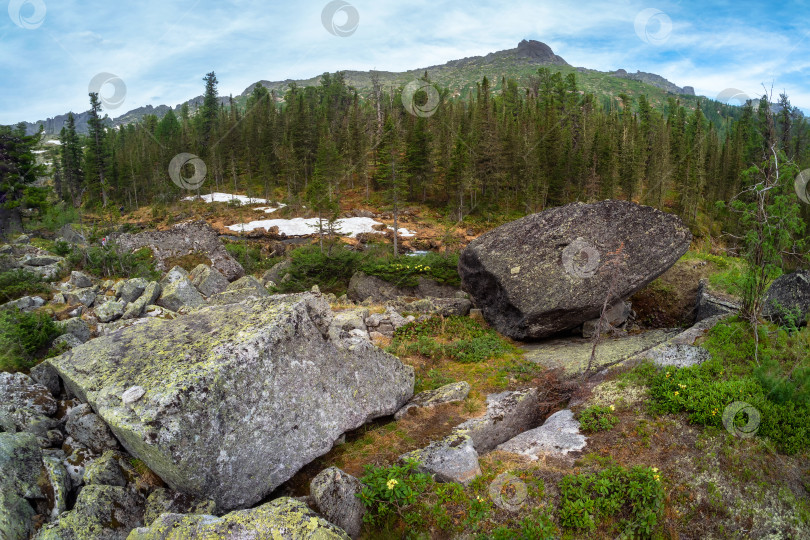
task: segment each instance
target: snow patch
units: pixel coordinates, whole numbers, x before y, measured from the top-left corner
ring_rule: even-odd
[[[242,204],[272,204],[272,201],[266,199],[256,198],[252,198],[242,195],[237,195],[225,193],[216,192],[204,195],[200,197],[203,201],[208,203],[219,202],[229,202],[234,200],[238,201]],[[198,197],[195,195],[186,197],[182,200],[194,200]]]
[[[230,230],[238,232],[246,232],[261,228],[269,229],[273,227],[278,227],[278,231],[289,236],[307,236],[318,232],[318,218],[294,218],[292,219],[274,219],[254,221],[247,223],[228,226]],[[372,227],[382,224],[372,218],[362,217],[352,217],[335,220],[335,226],[340,236],[352,237],[362,233],[380,233]],[[413,237],[416,233],[400,227],[399,234],[404,237]],[[327,221],[323,219],[324,230],[327,226]]]

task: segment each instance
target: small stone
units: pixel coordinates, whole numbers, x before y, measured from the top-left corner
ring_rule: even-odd
[[[140,386],[133,386],[128,389],[122,394],[122,400],[124,404],[128,405],[137,401],[142,398],[145,393],[145,389]]]
[[[319,513],[330,522],[343,529],[352,538],[358,538],[363,524],[363,517],[366,511],[363,503],[357,496],[362,490],[362,485],[358,479],[335,467],[331,467],[322,471],[310,481],[310,494]]]
[[[454,482],[464,485],[468,485],[477,477],[481,475],[481,471],[478,459],[478,454],[473,445],[472,439],[466,435],[454,433],[439,441],[431,443],[423,449],[414,451],[400,456],[400,462],[411,459],[418,462],[422,471],[433,476],[437,482]]]

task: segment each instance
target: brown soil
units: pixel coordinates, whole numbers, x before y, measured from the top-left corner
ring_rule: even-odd
[[[709,276],[715,270],[713,265],[704,261],[681,259],[661,276],[630,298],[633,308],[637,313],[636,324],[643,329],[686,327],[691,325],[694,320],[694,311],[698,287],[700,280]]]

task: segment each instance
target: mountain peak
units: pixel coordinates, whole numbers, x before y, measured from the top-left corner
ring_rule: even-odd
[[[520,42],[515,50],[518,57],[529,58],[538,62],[556,64],[563,64],[567,65],[566,61],[554,53],[552,49],[545,43],[535,40],[527,40],[525,39]]]

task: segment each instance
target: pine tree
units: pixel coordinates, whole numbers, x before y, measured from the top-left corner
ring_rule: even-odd
[[[89,112],[88,126],[89,130],[88,143],[85,156],[84,172],[88,186],[99,189],[102,201],[102,207],[106,208],[108,201],[108,188],[107,177],[110,165],[109,150],[106,139],[107,135],[104,120],[100,117],[101,105],[97,93],[90,93],[91,108]]]
[[[60,154],[62,179],[66,190],[71,198],[74,208],[78,208],[81,204],[85,189],[84,174],[82,168],[82,148],[75,127],[75,118],[72,112],[69,112],[66,124],[62,129],[60,133],[61,150]]]

